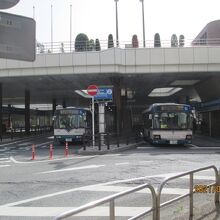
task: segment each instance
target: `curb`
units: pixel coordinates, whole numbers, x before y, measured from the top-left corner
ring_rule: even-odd
[[[140,141],[142,142],[135,143],[125,146],[117,148],[111,149],[111,148],[108,150],[102,150],[98,151],[100,150],[89,151],[79,150],[78,153],[75,154],[80,155],[101,155],[111,153],[122,152],[130,149],[134,149],[140,145],[144,143],[144,141]]]

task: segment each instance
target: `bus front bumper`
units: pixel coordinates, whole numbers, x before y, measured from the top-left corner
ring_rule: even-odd
[[[82,135],[68,136],[62,136],[56,135],[58,136],[54,136],[55,140],[59,141],[60,142],[67,142],[82,141],[83,140],[83,136]]]
[[[192,140],[190,139],[174,140],[160,139],[153,139],[152,142],[154,144],[165,144],[174,145],[178,145],[191,144],[192,142]]]

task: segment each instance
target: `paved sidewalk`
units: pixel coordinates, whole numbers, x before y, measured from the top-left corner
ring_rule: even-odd
[[[193,144],[198,146],[201,147],[219,147],[220,149],[220,138],[215,138],[211,137],[198,134],[195,134],[193,138],[192,144],[193,142]]]

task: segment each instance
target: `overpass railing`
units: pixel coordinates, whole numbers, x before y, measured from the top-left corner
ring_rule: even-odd
[[[103,204],[109,203],[109,214],[110,220],[115,220],[115,201],[116,199],[128,194],[133,193],[142,189],[146,188],[150,189],[152,198],[152,207],[149,209],[135,216],[128,219],[129,220],[135,220],[139,218],[143,217],[147,214],[153,212],[152,217],[153,220],[160,220],[160,209],[166,206],[178,201],[188,196],[189,196],[189,219],[192,219],[193,213],[193,194],[198,191],[194,187],[194,174],[202,171],[209,170],[213,170],[215,175],[215,182],[212,183],[206,186],[208,187],[215,186],[219,187],[220,180],[220,176],[217,169],[215,165],[211,165],[197,169],[171,176],[167,178],[162,182],[160,184],[156,191],[153,186],[147,183],[126,191],[115,194],[96,201],[92,202],[80,207],[60,214],[56,216],[54,220],[61,220],[75,215],[85,211],[89,209],[94,208]],[[171,181],[185,176],[189,176],[189,193],[184,194],[180,196],[165,202],[161,204],[160,201],[162,195],[162,191],[166,183]],[[219,190],[215,190],[214,199],[215,203],[219,203]]]
[[[45,42],[41,43],[39,41],[36,45],[36,50],[37,54],[50,53],[68,53],[80,51],[95,51],[104,50],[108,49],[108,41],[106,40],[100,40],[100,47],[98,47],[93,43],[78,42],[76,48],[75,43],[75,41],[51,42]],[[201,39],[195,40],[185,39],[183,43],[178,41],[174,43],[169,40],[162,40],[159,42],[155,42],[152,40],[148,40],[145,42],[146,48],[151,48],[160,47],[164,48],[177,47],[188,47],[205,46],[203,47],[210,46],[220,46],[220,39],[218,38],[214,38],[210,39]],[[138,41],[138,43],[135,43],[130,40],[131,41],[120,41],[119,48],[143,48],[143,41]],[[111,47],[116,47],[116,43],[115,41]]]

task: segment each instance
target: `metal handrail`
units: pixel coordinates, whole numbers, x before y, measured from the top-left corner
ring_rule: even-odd
[[[153,215],[152,219],[155,220],[156,220],[156,193],[154,189],[154,187],[147,183],[140,186],[112,195],[104,198],[87,204],[80,207],[60,214],[61,215],[56,216],[54,220],[59,220],[64,219],[70,217],[74,215],[82,212],[95,207],[106,203],[109,202],[109,214],[110,220],[115,220],[115,201],[116,199],[129,194],[143,189],[146,188],[150,189],[152,198],[152,208],[149,209],[129,219],[130,220],[134,220],[139,218],[153,211]]]
[[[219,185],[219,177],[217,168],[213,165],[211,166],[209,166],[193,170],[176,175],[166,178],[165,179],[159,186],[157,190],[157,203],[156,208],[157,206],[156,217],[157,215],[156,219],[159,220],[160,218],[160,208],[163,207],[164,207],[170,204],[188,196],[189,196],[190,201],[189,204],[190,205],[189,210],[190,210],[189,217],[191,219],[193,215],[193,195],[195,192],[195,190],[193,190],[193,174],[198,172],[210,169],[213,169],[215,173],[215,178],[216,178],[215,182],[208,186]],[[162,190],[164,186],[168,181],[176,179],[188,175],[190,176],[189,189],[189,193],[184,194],[166,202],[160,204],[160,200],[162,192]],[[215,194],[215,203],[219,203],[219,192],[216,191]]]

